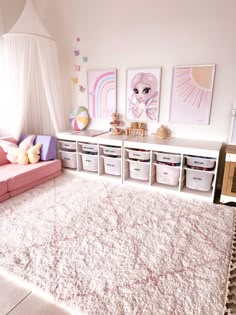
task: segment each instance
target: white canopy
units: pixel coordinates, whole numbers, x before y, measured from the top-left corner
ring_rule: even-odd
[[[4,55],[5,71],[7,87],[7,96],[6,101],[8,106],[6,108],[8,120],[10,116],[11,123],[8,127],[11,134],[18,139],[22,131],[29,133],[42,134],[51,134],[65,129],[60,77],[56,44],[41,22],[36,13],[30,0],[27,0],[26,6],[20,17],[10,32],[4,35]]]
[[[47,30],[44,26],[36,13],[32,3],[31,0],[27,0],[23,11],[19,18],[15,24],[9,32],[10,33],[17,33],[34,34],[46,37],[52,38],[48,31]]]

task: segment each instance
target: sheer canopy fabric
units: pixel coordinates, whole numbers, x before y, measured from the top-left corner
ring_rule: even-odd
[[[10,119],[10,123],[8,126],[9,133],[18,139],[23,130],[33,133],[38,133],[51,134],[65,129],[64,117],[60,81],[60,77],[56,44],[55,41],[49,38],[37,35],[13,33],[9,33],[4,36],[4,63],[6,79],[5,81],[6,87],[5,103],[7,115]]]

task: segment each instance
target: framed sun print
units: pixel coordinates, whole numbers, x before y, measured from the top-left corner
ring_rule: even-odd
[[[88,97],[88,107],[89,113],[91,118],[107,119],[111,117],[112,113],[116,112],[116,95],[117,77],[117,73],[116,69],[108,69],[106,70],[88,70],[87,75]]]
[[[126,116],[127,120],[132,121],[140,121],[144,122],[157,121],[159,114],[160,95],[161,79],[161,67],[156,67],[154,68],[145,68],[129,69],[127,70],[126,95]]]
[[[209,125],[213,92],[215,72],[215,64],[211,64],[209,65],[178,66],[173,67],[172,86],[170,113],[170,121],[174,123],[199,124]]]

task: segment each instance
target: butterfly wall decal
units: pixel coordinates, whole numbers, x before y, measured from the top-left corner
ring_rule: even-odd
[[[78,78],[76,77],[72,77],[71,79],[73,83],[73,84],[77,84],[78,82]]]
[[[80,65],[74,65],[75,71],[78,71],[79,72],[81,68]]]
[[[77,49],[75,49],[74,52],[75,56],[79,56],[80,55],[80,51]]]
[[[85,87],[84,87],[81,85],[79,85],[79,91],[83,93],[85,91]]]

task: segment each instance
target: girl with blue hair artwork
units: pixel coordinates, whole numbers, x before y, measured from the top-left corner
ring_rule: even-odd
[[[128,107],[129,113],[128,111],[129,118],[133,119],[144,120],[157,120],[158,94],[158,81],[155,75],[151,73],[147,73],[139,72],[133,78],[131,82],[132,96],[128,100]]]

